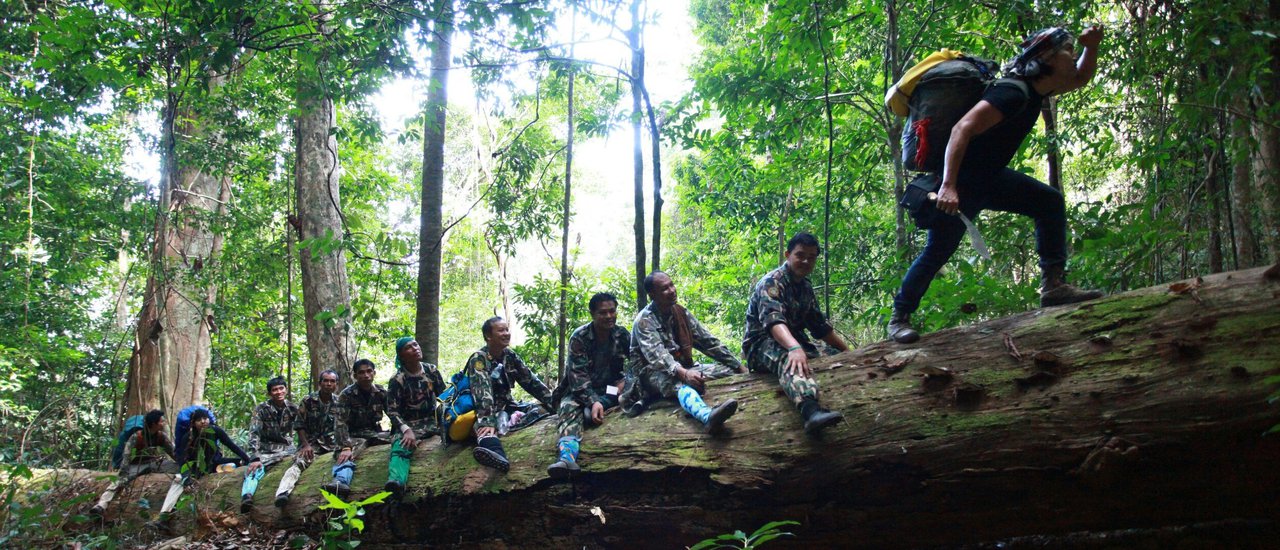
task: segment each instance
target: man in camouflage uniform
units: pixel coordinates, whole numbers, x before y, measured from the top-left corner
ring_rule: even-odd
[[[511,467],[497,435],[506,430],[500,418],[517,409],[511,393],[513,379],[544,406],[548,412],[553,411],[551,390],[523,363],[521,358],[510,348],[510,332],[508,323],[500,317],[493,317],[483,322],[482,331],[486,345],[471,355],[464,368],[465,375],[469,377],[475,406],[476,422],[474,428],[478,443],[472,455],[481,464],[506,472]]]
[[[786,395],[801,412],[806,433],[817,434],[824,428],[842,420],[841,414],[822,409],[819,404],[819,387],[807,360],[820,355],[817,348],[804,333],[806,329],[816,338],[824,341],[838,351],[848,351],[848,346],[828,322],[821,311],[812,286],[807,277],[813,270],[821,250],[818,240],[810,233],[800,232],[789,241],[785,263],[761,278],[753,288],[746,314],[746,330],[743,343],[744,354],[751,369],[776,375]]]
[[[325,370],[320,374],[319,391],[312,393],[302,401],[292,426],[301,445],[294,457],[293,463],[283,476],[276,494],[275,505],[282,508],[287,505],[291,494],[301,474],[313,461],[317,453],[336,452],[339,448],[335,441],[335,424],[333,412],[336,407],[336,393],[339,377],[334,370]]]
[[[389,476],[385,489],[398,497],[402,495],[406,485],[412,456],[418,445],[434,435],[440,434],[437,411],[437,397],[444,388],[444,381],[436,366],[422,361],[422,352],[418,343],[411,337],[402,337],[395,344],[397,372],[388,383],[388,402],[387,415],[391,418],[393,438],[389,461]]]
[[[102,516],[118,490],[127,485],[139,476],[150,473],[178,474],[180,467],[176,460],[175,449],[167,434],[163,412],[158,408],[147,413],[144,418],[144,427],[128,438],[124,446],[122,465],[117,479],[108,486],[91,510],[91,515]]]
[[[698,322],[696,318],[677,302],[676,288],[668,274],[655,270],[644,279],[643,286],[651,301],[637,316],[633,324],[630,346],[630,373],[629,387],[622,398],[623,406],[629,416],[641,414],[647,400],[659,398],[676,398],[684,410],[704,424],[708,432],[716,431],[736,412],[738,405],[735,399],[730,399],[713,408],[707,405],[701,397],[707,381],[747,372],[736,356]],[[715,364],[694,364],[692,354],[694,348],[715,360]]]
[[[390,433],[379,429],[387,407],[388,395],[384,388],[374,383],[375,367],[370,359],[358,359],[353,366],[354,382],[339,394],[334,412],[335,424],[335,437],[340,447],[335,457],[334,479],[323,487],[330,492],[344,498],[349,494],[351,481],[355,467],[355,459],[367,447],[392,443]]]
[[[624,383],[624,367],[629,348],[630,335],[626,329],[617,325],[617,298],[608,293],[596,293],[588,303],[592,321],[576,329],[569,339],[569,355],[564,374],[556,390],[556,396],[560,398],[558,412],[558,461],[548,467],[548,474],[554,478],[568,477],[580,469],[576,461],[584,425],[595,426],[603,423],[604,411],[618,405],[618,398]]]
[[[277,376],[267,382],[268,401],[261,403],[254,409],[251,421],[248,445],[250,455],[258,457],[262,467],[247,472],[242,488],[241,513],[247,513],[252,507],[252,501],[260,480],[267,468],[293,455],[297,449],[290,439],[298,413],[298,407],[288,400],[288,387],[284,378]]]

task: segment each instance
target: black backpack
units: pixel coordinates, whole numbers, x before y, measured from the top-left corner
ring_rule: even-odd
[[[955,59],[939,62],[921,76],[910,96],[908,117],[902,133],[902,160],[906,169],[915,171],[936,172],[943,170],[945,151],[953,126],[978,103],[990,85],[1010,85],[1020,90],[1025,97],[1029,97],[1028,84],[1020,79],[996,79],[998,65],[992,61],[969,56],[962,56]]]

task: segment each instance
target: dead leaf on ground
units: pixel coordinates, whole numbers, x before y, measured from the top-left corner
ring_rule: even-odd
[[[606,524],[606,518],[602,510],[599,506],[595,506],[590,509],[590,513],[595,516],[599,518],[602,524]]]
[[[1003,342],[1010,356],[1012,356],[1016,361],[1021,361],[1023,357],[1014,343],[1012,336],[1008,333],[1003,333]]]

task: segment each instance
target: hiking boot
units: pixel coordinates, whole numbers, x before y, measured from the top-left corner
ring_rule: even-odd
[[[280,495],[276,496],[274,503],[275,506],[282,509],[286,507],[290,500],[290,493],[285,493]]]
[[[323,489],[341,498],[345,499],[350,494],[350,488],[348,484],[336,478],[322,486]]]
[[[393,497],[397,499],[401,498],[405,489],[403,484],[397,481],[389,480],[384,486],[384,491],[392,493]]]
[[[840,413],[827,410],[818,410],[807,419],[804,424],[804,430],[806,434],[812,435],[816,435],[826,428],[842,421],[843,417]]]
[[[99,505],[95,505],[89,510],[89,515],[95,517],[100,518],[104,517],[105,513],[105,508]]]
[[[902,313],[895,310],[887,327],[887,334],[889,338],[900,344],[908,344],[913,343],[919,340],[920,335],[912,326],[909,313]]]
[[[738,408],[738,402],[734,399],[729,399],[712,409],[706,423],[706,432],[713,433],[719,431],[727,420],[735,414]]]
[[[252,496],[244,495],[241,500],[240,507],[240,513],[248,513],[252,510],[253,504],[253,500]]]
[[[493,468],[503,473],[509,472],[510,464],[501,445],[500,441],[497,437],[491,436],[479,439],[476,446],[473,451],[473,458],[482,465]]]
[[[1042,284],[1040,291],[1040,307],[1048,307],[1076,303],[1101,298],[1106,294],[1096,290],[1085,290],[1066,283],[1064,270],[1063,266],[1059,265],[1043,269]]]

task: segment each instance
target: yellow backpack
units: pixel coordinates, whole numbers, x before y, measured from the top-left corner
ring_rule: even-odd
[[[921,77],[929,70],[943,62],[960,58],[965,54],[961,52],[944,48],[931,54],[908,70],[887,92],[884,100],[885,106],[898,116],[905,117],[909,115],[909,102],[912,94]]]

